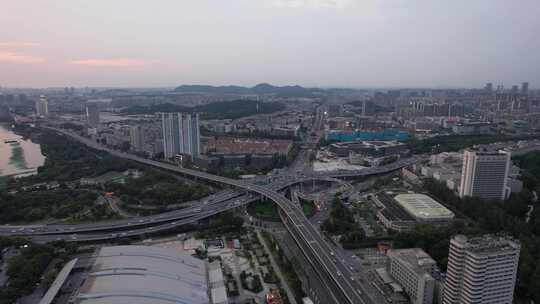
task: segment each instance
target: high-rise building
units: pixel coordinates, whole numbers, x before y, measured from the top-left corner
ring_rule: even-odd
[[[494,199],[503,200],[505,197],[507,180],[510,164],[510,153],[506,152],[497,152],[479,151],[467,149],[464,153],[460,187],[459,192],[460,197],[470,196],[474,196],[486,199]]]
[[[518,87],[518,85],[513,85],[511,91],[512,94],[517,94],[519,90]]]
[[[87,124],[90,126],[95,128],[99,126],[100,120],[99,104],[96,102],[87,102],[86,105],[86,114]]]
[[[528,86],[529,86],[528,82],[523,82],[521,88],[521,93],[524,95],[528,95]]]
[[[514,240],[502,237],[486,236],[468,239],[465,235],[457,235],[452,238],[450,244],[447,273],[444,286],[443,299],[442,304],[513,304],[513,295],[521,246]]]
[[[199,114],[171,113],[161,113],[163,139],[164,153],[165,158],[171,158],[179,154],[187,154],[193,157],[199,156],[200,152],[199,116]]]
[[[49,114],[48,106],[48,102],[46,98],[44,96],[40,96],[39,100],[35,102],[37,103],[35,104],[36,108],[36,115],[40,117],[47,117]]]
[[[436,269],[436,263],[429,255],[419,248],[390,250],[386,253],[389,259],[389,270],[390,274],[403,288],[405,292],[410,298],[412,304],[433,304],[436,282],[433,276]]]
[[[130,146],[131,150],[136,151],[143,151],[144,141],[144,132],[143,128],[139,125],[135,125],[137,126],[132,126],[130,129]]]
[[[484,86],[484,90],[487,91],[485,92],[491,95],[493,91],[493,84],[491,83],[486,83],[485,88]]]

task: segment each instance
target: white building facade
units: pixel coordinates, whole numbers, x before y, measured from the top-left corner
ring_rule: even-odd
[[[474,196],[486,199],[491,199],[504,200],[505,196],[508,174],[510,166],[510,152],[489,152],[470,150],[465,150],[463,159],[463,163],[460,187],[459,192],[460,197],[470,196]]]
[[[429,255],[419,248],[410,248],[412,249],[389,250],[387,254],[390,262],[389,267],[390,274],[403,288],[406,293],[410,298],[412,304],[432,304],[434,300],[436,281],[432,275],[436,267],[436,263]]]
[[[88,102],[86,105],[86,116],[87,124],[92,127],[95,128],[99,127],[100,119],[100,113],[99,104],[96,102]]]
[[[500,237],[486,236],[469,239],[462,235],[457,235],[451,239],[449,253],[447,273],[444,286],[443,304],[513,304],[513,297],[519,259],[520,249],[520,244],[511,239]]]
[[[45,117],[49,116],[48,103],[47,99],[43,96],[40,96],[40,98],[36,103],[35,105],[36,109],[36,115],[39,117]]]
[[[200,142],[199,119],[199,114],[169,113],[161,113],[163,140],[164,154],[165,158],[170,158],[174,157],[178,154],[187,154],[196,157],[200,155]]]
[[[130,146],[131,150],[136,151],[143,151],[144,143],[144,132],[143,128],[139,125],[134,126],[130,127]]]

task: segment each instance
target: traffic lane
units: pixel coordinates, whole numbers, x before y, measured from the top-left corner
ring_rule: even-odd
[[[37,235],[31,236],[31,239],[41,243],[62,240],[76,242],[107,240],[153,233],[169,230],[184,225],[189,224],[226,211],[238,207],[238,205],[225,205],[220,208],[205,212],[187,219],[184,219],[150,227],[133,229],[128,231],[109,233],[69,233],[54,235]],[[251,203],[253,201],[246,201],[245,204]]]
[[[294,221],[290,224],[299,223],[296,225],[297,231],[291,233],[300,235],[299,238],[304,242],[306,247],[310,247],[311,250],[303,250],[304,254],[309,256],[312,264],[322,278],[326,280],[326,283],[332,283],[334,289],[330,290],[334,293],[334,297],[338,299],[337,303],[353,303],[364,304],[365,302],[361,297],[361,296],[353,287],[345,288],[341,286],[347,286],[346,272],[342,272],[337,265],[340,264],[330,258],[329,258],[321,244],[310,234],[308,229],[305,224],[300,224],[299,219],[294,216],[290,216]],[[343,294],[334,292],[336,290],[340,290]],[[321,272],[320,269],[325,269],[326,271]]]
[[[214,210],[222,205],[227,206],[228,209],[252,202],[255,198],[251,198],[247,195],[236,197],[223,201],[217,201],[213,203],[194,208],[188,212],[169,214],[166,216],[161,215],[150,218],[143,218],[135,219],[123,224],[103,225],[98,226],[97,228],[92,226],[84,228],[79,227],[78,229],[68,226],[53,226],[49,227],[49,230],[36,231],[20,230],[14,232],[10,231],[10,235],[46,235],[77,234],[89,234],[87,233],[103,230],[118,229],[116,230],[134,228],[144,225],[164,223],[184,219],[184,218],[189,219],[200,214],[207,209]],[[216,209],[220,211],[224,209]],[[106,235],[102,233],[101,235]]]
[[[217,195],[207,200],[205,199],[200,201],[199,206],[192,207],[161,213],[157,215],[139,217],[132,219],[118,220],[110,222],[102,222],[98,223],[65,225],[61,224],[47,225],[8,225],[0,226],[0,235],[27,234],[50,234],[70,232],[87,232],[101,230],[106,230],[133,227],[155,223],[164,222],[185,217],[189,217],[196,213],[200,212],[201,206],[210,204],[206,202],[211,200],[212,204],[226,203],[230,200],[235,198],[239,199],[243,199],[244,191],[238,191],[234,192],[228,191],[228,193]]]
[[[326,242],[314,228],[303,214],[298,212],[298,208],[294,207],[290,209],[295,209],[289,216],[291,222],[300,232],[303,238],[307,241],[309,246],[313,247],[314,252],[321,262],[328,270],[330,272],[334,274],[334,279],[340,280],[344,284],[350,288],[350,290],[342,290],[345,292],[353,299],[361,296],[358,292],[358,284],[353,284],[350,282],[355,280],[354,279],[348,268],[342,264],[342,261],[336,258],[330,258],[327,253],[334,256],[333,252]],[[335,275],[339,276],[336,279]]]
[[[334,256],[332,260],[333,263],[343,276],[342,279],[343,283],[351,289],[353,294],[357,294],[357,296],[364,295],[364,297],[367,297],[363,285],[355,280],[351,271],[350,266],[346,265],[343,257],[330,246],[322,237],[318,232],[313,231],[314,229],[311,225],[311,227],[306,226],[306,228],[311,230],[311,236],[315,239],[316,243],[320,245],[321,252],[332,252]]]

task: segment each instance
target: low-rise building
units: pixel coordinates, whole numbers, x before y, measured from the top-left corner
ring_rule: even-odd
[[[454,213],[449,210],[428,196],[423,194],[413,194],[409,193],[403,194],[399,194],[393,197],[391,193],[387,193],[381,192],[371,198],[378,208],[376,216],[387,229],[398,231],[406,231],[411,229],[418,223],[426,223],[436,225],[447,225],[454,219]]]
[[[411,194],[400,194],[395,196],[394,199],[398,204],[418,222],[425,222],[434,223],[447,224],[455,217],[454,213],[430,197],[424,194]]]
[[[208,154],[287,154],[292,147],[293,143],[291,140],[271,139],[240,138],[227,137],[210,137],[204,146],[204,151]]]
[[[410,298],[412,304],[432,304],[434,300],[436,281],[433,276],[436,269],[436,263],[429,255],[419,248],[414,248],[410,249],[390,250],[386,253],[389,259],[389,270],[390,274],[403,288],[405,292]]]
[[[217,260],[208,264],[208,280],[209,284],[208,284],[210,291],[210,296],[213,304],[228,304],[228,300],[227,295],[223,273],[220,262]]]
[[[340,157],[348,157],[351,153],[366,156],[378,157],[394,155],[404,153],[407,149],[405,144],[395,141],[355,141],[351,142],[342,142],[331,144],[328,149],[333,153]]]
[[[72,297],[72,303],[83,304],[121,303],[157,304],[175,302],[182,303],[205,304],[211,303],[208,294],[207,270],[204,261],[187,255],[181,255],[172,250],[149,246],[113,246],[111,247],[102,247],[95,257],[87,278],[79,289]]]
[[[460,123],[453,126],[452,129],[453,133],[460,135],[465,135],[486,134],[490,134],[492,125],[488,122],[469,122],[467,123]]]

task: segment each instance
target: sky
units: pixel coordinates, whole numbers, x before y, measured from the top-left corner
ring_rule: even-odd
[[[205,0],[0,0],[0,86],[23,87],[103,86],[112,87],[158,87],[184,84],[251,85],[264,82],[280,85],[294,84],[324,87],[481,87],[487,82],[509,86],[528,80],[532,88],[540,86],[540,1],[534,0]]]

